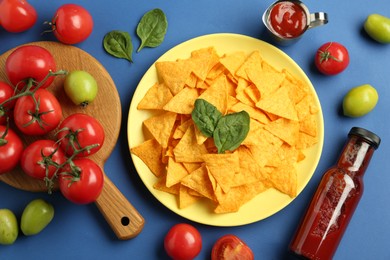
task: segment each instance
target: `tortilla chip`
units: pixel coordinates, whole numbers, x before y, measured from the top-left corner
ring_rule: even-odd
[[[234,174],[239,171],[239,160],[238,153],[233,153],[229,154],[204,154],[202,157],[209,172],[215,179],[219,185],[220,185],[224,192],[228,192],[233,185]]]
[[[246,104],[239,102],[235,104],[230,108],[231,111],[236,112],[245,111],[249,114],[252,119],[254,119],[263,124],[267,124],[271,122],[270,121],[266,114],[261,110],[255,107],[250,106]]]
[[[146,165],[157,178],[165,173],[165,165],[162,163],[161,158],[162,147],[161,146],[155,139],[150,139],[146,141],[135,147],[131,148],[131,153],[132,153],[140,158]]]
[[[207,169],[204,165],[199,168],[184,178],[181,184],[197,192],[203,196],[211,200],[215,200],[215,198],[213,188],[209,178],[208,171]]]
[[[185,83],[184,87],[195,88],[196,88],[198,81],[198,77],[192,72],[191,72],[189,77],[187,79]]]
[[[193,72],[197,77],[203,81],[207,79],[206,78],[209,72],[219,61],[219,57],[216,52],[215,48],[211,47],[194,50],[191,54],[191,62],[193,63],[192,68],[193,68]]]
[[[297,193],[297,175],[296,168],[291,166],[292,165],[281,165],[272,172],[269,177],[269,180],[273,187],[286,194],[293,198],[296,197]]]
[[[276,153],[282,145],[283,141],[266,130],[262,128],[257,129],[255,136],[258,138],[252,138],[252,142],[244,144],[250,149],[252,154],[257,161],[260,166],[264,167],[267,163]]]
[[[207,153],[208,152],[204,144],[198,144],[195,137],[195,126],[191,125],[187,130],[183,137],[182,138],[176,146],[173,151],[176,161],[177,162],[187,162],[191,163],[198,162],[203,162],[202,155]]]
[[[264,168],[259,165],[257,159],[253,157],[253,155],[250,150],[250,149],[244,146],[240,146],[237,150],[238,151],[239,159],[240,170],[234,175],[234,183],[233,187],[240,186],[242,185],[265,180],[267,177],[267,173]]]
[[[155,83],[147,92],[143,98],[141,100],[137,106],[137,109],[162,109],[165,104],[173,97],[169,89],[163,84]]]
[[[173,95],[175,95],[181,91],[184,87],[192,71],[192,63],[187,60],[180,60],[176,61],[160,61],[155,64],[158,74],[161,78],[163,83],[168,87]]]
[[[179,93],[171,98],[169,102],[163,107],[164,110],[174,112],[178,114],[191,114],[194,108],[194,104],[199,95],[198,94],[198,90],[194,88],[192,88],[184,87]]]
[[[281,85],[284,79],[284,75],[280,72],[276,72],[264,71],[260,74],[256,72],[256,70],[247,69],[247,74],[251,82],[253,82],[256,87],[260,93],[261,97],[264,98],[267,96],[272,95]]]
[[[295,149],[295,146],[291,146],[286,143],[284,143],[272,158],[267,162],[267,166],[270,166],[276,168],[282,165],[290,165],[294,166],[299,160],[301,155],[300,150]]]
[[[199,99],[203,99],[212,104],[223,114],[225,114],[227,110],[227,102],[228,98],[227,91],[227,80],[225,75],[219,77],[211,84],[209,88],[204,91],[199,97]]]
[[[194,204],[195,203],[199,200],[199,196],[195,196],[190,193],[190,189],[188,187],[181,185],[180,184],[179,195],[179,208],[182,209]]]
[[[231,53],[227,54],[226,54],[220,59],[220,63],[228,70],[231,75],[235,75],[237,70],[238,70],[242,63],[246,60],[247,56],[245,52],[239,51]]]
[[[299,120],[303,120],[305,118],[310,114],[314,114],[318,113],[319,110],[316,104],[315,105],[314,97],[311,95],[307,95],[295,106]]]
[[[174,195],[178,195],[180,190],[180,184],[172,185],[174,186],[168,187],[166,185],[166,175],[164,175],[156,181],[153,186],[154,189],[169,193]]]
[[[224,193],[222,189],[217,189],[216,194],[218,202],[217,206],[214,210],[214,212],[219,214],[226,213],[237,212],[240,208],[243,205],[252,199],[260,193],[265,191],[268,187],[264,183],[260,182],[255,182],[253,183],[244,185],[232,188],[229,193]]]
[[[306,149],[313,146],[314,145],[318,143],[318,138],[311,135],[305,134],[307,133],[299,132],[299,138],[296,145],[296,148],[302,150]]]
[[[168,142],[171,135],[171,132],[174,126],[176,119],[177,114],[172,112],[165,112],[165,113],[158,115],[152,117],[147,119],[143,122],[145,126],[153,136],[164,149],[168,146]]]
[[[201,167],[203,165],[200,163],[184,163],[186,162],[182,163],[183,165],[190,174],[194,171]]]
[[[175,129],[172,137],[175,139],[181,139],[184,135],[187,130],[193,123],[192,119],[188,119],[190,120],[187,120],[178,125]]]
[[[267,130],[276,136],[290,145],[293,146],[296,144],[297,140],[299,137],[299,133],[300,125],[298,121],[294,121],[283,118],[281,118],[272,122],[263,128]]]
[[[311,114],[309,115],[299,122],[299,131],[305,133],[314,137],[316,137],[318,133],[318,127],[317,129],[318,122],[317,115],[313,114]]]
[[[248,81],[242,78],[239,78],[238,81],[236,89],[236,98],[243,103],[252,106],[256,105],[255,104],[245,91],[245,90],[250,84]]]
[[[217,63],[209,72],[207,76],[205,81],[208,85],[218,77],[223,74],[226,75],[223,73],[227,70],[226,69],[221,63]]]
[[[280,87],[271,95],[265,97],[260,99],[260,101],[256,103],[256,106],[263,110],[278,116],[288,119],[294,120],[298,120],[297,112],[295,108],[295,104],[292,101],[289,96],[288,91],[285,87]]]
[[[250,81],[250,79],[247,74],[247,71],[256,71],[253,73],[261,73],[262,71],[262,58],[259,51],[257,50],[256,50],[252,52],[242,64],[236,72],[235,75],[244,79],[248,81]]]
[[[171,156],[168,161],[167,169],[166,182],[166,186],[169,187],[181,182],[182,179],[188,175],[188,173],[186,169],[183,165],[182,163],[177,163]]]

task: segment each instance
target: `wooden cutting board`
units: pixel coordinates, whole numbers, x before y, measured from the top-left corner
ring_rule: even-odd
[[[64,77],[60,76],[55,79],[52,85],[48,88],[59,100],[63,109],[64,118],[69,115],[75,113],[84,113],[92,116],[98,120],[104,128],[105,134],[105,141],[101,149],[95,154],[88,157],[94,161],[104,170],[104,164],[114,148],[118,138],[121,122],[121,108],[120,99],[115,85],[110,75],[100,63],[93,57],[84,51],[76,47],[55,42],[42,41],[30,43],[26,45],[37,45],[45,48],[51,52],[57,64],[57,70],[63,69],[68,71],[77,70],[83,70],[89,72],[95,78],[98,83],[98,94],[95,100],[85,108],[74,105],[66,95],[63,89],[63,85]],[[105,178],[104,187],[101,194],[95,203],[119,239],[129,239],[139,234],[144,225],[144,219],[112,182],[105,173]],[[48,192],[44,182],[33,178],[23,173],[19,166],[10,172],[0,175],[0,180],[18,189],[35,192]],[[4,52],[0,57],[0,80],[8,82],[5,72],[5,62],[8,56],[14,49]],[[14,128],[26,145],[38,139],[47,138],[54,139],[53,133],[39,137],[24,136]]]

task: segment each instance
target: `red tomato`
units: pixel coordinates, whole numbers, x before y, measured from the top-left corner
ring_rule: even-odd
[[[32,84],[32,89],[40,83],[47,76],[50,71],[55,72],[56,70],[56,64],[54,58],[50,52],[44,48],[39,46],[29,45],[25,45],[17,48],[7,57],[5,65],[6,74],[10,81],[12,85],[16,86],[20,90],[26,86],[26,82],[30,81],[30,84]],[[46,81],[41,84],[40,88],[46,88],[54,81],[54,76],[50,76]]]
[[[46,89],[37,89],[34,94],[34,98],[29,95],[18,98],[15,105],[14,110],[14,120],[15,124],[21,132],[27,135],[42,135],[47,133],[56,128],[59,124],[62,118],[62,109],[60,104],[55,96]]]
[[[200,234],[198,230],[193,226],[185,223],[181,223],[173,226],[169,231],[165,237],[164,242],[164,246],[165,250],[170,257],[175,260],[190,260],[195,258],[200,252],[202,248],[202,239]]]
[[[7,120],[7,116],[10,116],[10,110],[14,107],[15,103],[15,100],[7,102],[6,101],[10,99],[14,94],[14,89],[8,84],[2,81],[0,81],[0,124],[5,124]]]
[[[61,192],[65,198],[74,203],[79,204],[85,204],[93,202],[97,199],[101,192],[103,187],[104,181],[104,176],[102,171],[98,165],[90,159],[86,158],[79,159],[75,159],[71,165],[67,164],[62,170],[59,176],[59,187]]]
[[[10,171],[17,166],[20,160],[23,150],[23,144],[21,140],[15,132],[3,125],[0,125],[0,174],[6,173]]]
[[[0,3],[0,23],[4,29],[10,32],[16,33],[24,31],[30,29],[35,23],[37,19],[37,13],[34,7],[30,5],[27,1],[23,0],[2,0]]]
[[[76,150],[79,157],[86,156],[96,153],[103,145],[105,137],[104,129],[100,123],[96,119],[91,116],[84,114],[80,113],[72,114],[63,120],[59,127],[59,131],[57,137],[60,142],[62,148],[66,153],[68,155],[73,155]],[[89,147],[91,149],[85,149]],[[79,150],[83,149],[83,151]]]
[[[212,249],[211,258],[213,260],[254,260],[254,255],[252,251],[241,239],[234,235],[229,234],[221,237],[215,243]]]
[[[334,75],[339,73],[345,70],[349,64],[350,58],[349,60],[349,55],[348,51],[345,46],[339,43],[335,42],[329,42],[322,45],[317,51],[315,57],[315,64],[320,72],[326,75]]]
[[[86,9],[81,6],[74,4],[65,4],[58,8],[53,17],[51,23],[54,34],[59,41],[66,44],[74,44],[79,43],[83,41],[88,38],[91,33],[93,29],[93,20],[91,15]]]
[[[32,143],[25,148],[22,154],[20,162],[21,167],[26,174],[34,178],[44,180],[47,176],[47,178],[51,179],[61,165],[65,163],[66,160],[64,152],[58,147],[57,143],[52,140],[41,139],[43,140],[38,140]]]

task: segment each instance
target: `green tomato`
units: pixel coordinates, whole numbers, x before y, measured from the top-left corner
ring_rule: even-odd
[[[390,43],[390,18],[377,14],[372,14],[367,17],[367,18],[364,24],[364,28],[368,35],[375,40],[381,43],[387,44]]]
[[[373,110],[376,105],[378,101],[378,94],[375,88],[368,84],[366,84],[353,88],[344,96],[343,103],[343,109],[344,115],[351,117],[359,117],[364,115],[368,113]]]
[[[22,214],[21,221],[21,229],[24,235],[28,236],[37,234],[43,230],[52,220],[54,216],[54,209],[52,205],[41,199],[35,199],[28,204],[25,208]]]
[[[74,71],[70,71],[65,78],[64,85],[64,89],[67,96],[71,99],[73,103],[77,105],[86,106],[93,101],[96,97],[98,91],[98,87],[97,83],[95,79],[92,75],[85,71],[79,70]]]
[[[19,231],[18,226],[17,219],[13,212],[11,210],[7,209],[0,209],[0,244],[3,245],[10,245],[14,243],[18,236]]]

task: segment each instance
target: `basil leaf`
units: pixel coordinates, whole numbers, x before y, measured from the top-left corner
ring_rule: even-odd
[[[167,31],[168,23],[165,15],[162,10],[157,8],[150,11],[145,14],[141,19],[137,27],[137,34],[141,40],[141,44],[136,52],[139,52],[142,48],[147,47],[157,47],[163,42],[165,35]]]
[[[224,116],[219,120],[217,125],[213,134],[214,142],[218,150],[218,153],[223,153],[228,150],[231,151],[239,147],[241,143],[246,137],[249,131],[250,117],[246,111],[242,111],[237,113],[228,114]]]
[[[129,33],[117,30],[115,30],[106,34],[103,40],[103,45],[105,50],[114,57],[126,59],[133,63],[132,58],[133,47],[131,39]]]
[[[219,112],[216,107],[205,100],[203,99],[197,99],[195,102],[194,110],[192,112],[192,118],[198,128],[206,137],[210,137],[212,136],[216,126],[218,122],[222,116],[222,113]]]

